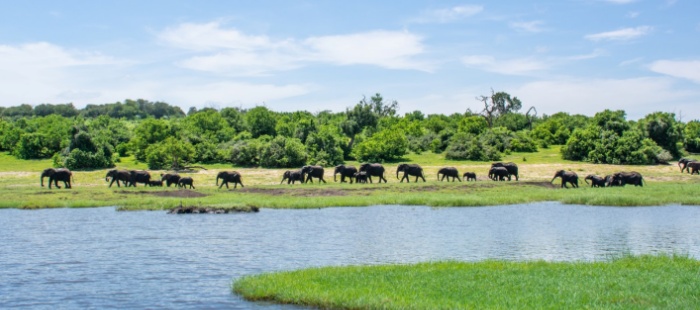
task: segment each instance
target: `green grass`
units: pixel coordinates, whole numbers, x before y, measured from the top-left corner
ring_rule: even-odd
[[[233,291],[250,300],[261,300],[323,308],[352,309],[578,309],[586,308],[643,309],[657,308],[666,309],[696,309],[700,307],[700,262],[686,256],[628,256],[604,262],[548,262],[542,261],[520,262],[499,261],[465,262],[435,262],[406,265],[328,267],[243,277],[233,283]]]
[[[443,155],[430,153],[406,155],[405,161],[422,164],[427,182],[398,183],[395,171],[396,163],[386,163],[388,184],[341,184],[333,181],[332,168],[327,168],[325,175],[328,184],[313,184],[295,185],[279,184],[284,169],[235,168],[220,164],[204,166],[208,169],[179,173],[184,176],[191,176],[195,181],[196,191],[186,191],[169,188],[148,188],[141,186],[134,188],[108,188],[104,178],[107,170],[74,171],[74,188],[70,190],[43,188],[39,186],[39,175],[43,169],[51,166],[51,160],[18,160],[6,154],[0,154],[0,208],[40,208],[117,206],[125,210],[162,210],[181,205],[207,207],[311,208],[338,206],[365,206],[381,204],[395,204],[437,206],[478,206],[512,204],[545,201],[558,201],[571,204],[622,206],[640,206],[674,204],[700,205],[700,176],[679,173],[677,166],[627,166],[597,165],[560,160],[559,147],[554,147],[535,153],[521,153],[508,155],[504,160],[516,162],[520,167],[521,182],[493,182],[484,177],[491,163],[445,160]],[[622,170],[635,170],[643,173],[646,183],[643,188],[633,187],[596,189],[588,187],[581,180],[580,189],[558,189],[559,181],[555,181],[554,186],[549,183],[555,171],[561,169],[572,170],[578,173],[581,179],[588,174],[603,175]],[[438,182],[436,171],[443,166],[455,166],[462,172],[475,171],[480,180],[476,182]],[[245,187],[234,190],[218,189],[215,184],[216,173],[222,170],[236,170],[242,173]],[[145,164],[136,162],[132,156],[121,159],[117,167],[121,169],[146,169]],[[155,178],[166,171],[150,171]],[[347,164],[358,166],[357,162]]]

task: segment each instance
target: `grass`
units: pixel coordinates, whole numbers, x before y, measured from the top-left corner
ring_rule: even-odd
[[[51,165],[51,160],[18,160],[6,154],[0,154],[0,208],[42,208],[116,206],[124,210],[155,210],[168,209],[181,205],[207,207],[314,208],[334,206],[365,206],[381,204],[396,204],[438,206],[477,206],[511,204],[544,201],[558,201],[571,204],[630,206],[677,204],[700,205],[700,177],[679,173],[677,166],[628,166],[598,165],[560,160],[558,146],[535,153],[517,153],[506,156],[503,161],[514,161],[520,166],[520,182],[493,182],[485,178],[490,163],[446,160],[439,154],[408,155],[403,162],[420,163],[424,169],[427,182],[398,183],[395,172],[396,163],[386,164],[388,184],[341,184],[332,180],[332,168],[327,168],[325,175],[328,184],[287,185],[279,183],[284,169],[235,168],[224,165],[206,165],[207,170],[179,173],[194,178],[196,190],[179,190],[175,188],[153,188],[140,186],[135,188],[108,188],[104,178],[107,170],[80,171],[74,172],[74,188],[70,190],[41,188],[38,183],[40,172]],[[635,170],[643,174],[647,184],[642,188],[634,187],[594,189],[581,182],[581,188],[566,190],[558,188],[559,181],[549,183],[555,171],[562,169],[576,171],[581,179],[588,174],[604,175],[623,170]],[[472,171],[477,173],[479,182],[440,182],[436,180],[437,170],[445,166],[456,166],[461,172]],[[218,189],[215,184],[216,173],[223,170],[235,170],[241,172],[246,187],[234,190]],[[127,156],[117,166],[121,169],[146,169],[145,165]],[[166,171],[150,171],[156,177]],[[347,164],[358,166],[357,162]]]
[[[604,262],[550,262],[540,261],[516,262],[491,260],[479,262],[434,262],[406,265],[324,267],[243,277],[233,283],[232,290],[249,300],[302,305],[323,308],[346,309],[555,309],[609,308],[640,309],[660,308],[665,309],[696,309],[700,307],[700,261],[682,256],[660,255],[656,256],[627,256]]]

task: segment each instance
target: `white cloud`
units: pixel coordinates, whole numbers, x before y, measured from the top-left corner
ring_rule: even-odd
[[[432,66],[412,59],[424,52],[421,37],[408,32],[398,31],[374,31],[341,35],[311,37],[300,40],[286,39],[277,41],[265,36],[249,36],[235,29],[224,29],[219,23],[193,24],[189,23],[166,29],[157,36],[161,41],[178,48],[193,51],[197,54],[178,63],[185,68],[203,71],[223,73],[227,75],[265,75],[271,72],[295,69],[311,63],[322,63],[338,65],[373,65],[386,68],[430,71]]]
[[[512,28],[518,31],[525,32],[529,32],[534,33],[543,32],[544,30],[541,26],[545,23],[542,21],[532,21],[528,22],[513,22],[509,24],[511,28]]]
[[[651,71],[671,76],[690,80],[696,83],[700,83],[700,60],[682,61],[662,60],[653,62],[650,66]]]
[[[585,38],[592,41],[599,41],[603,40],[614,41],[621,41],[634,39],[649,34],[653,29],[653,27],[647,26],[640,26],[633,28],[626,28],[607,32],[603,32],[594,34],[586,35]]]
[[[639,12],[633,11],[632,12],[628,12],[626,16],[626,17],[631,18],[635,18],[639,16],[640,14]]]
[[[477,68],[486,71],[507,75],[530,75],[548,69],[549,66],[540,60],[529,58],[521,58],[502,60],[497,60],[495,57],[486,55],[470,55],[460,58],[463,64],[468,67]]]
[[[700,113],[694,113],[698,104],[700,104],[700,91],[683,91],[675,88],[673,80],[669,78],[642,77],[629,79],[591,79],[550,80],[527,83],[508,92],[518,96],[523,102],[524,107],[534,105],[540,113],[550,114],[562,111],[574,114],[592,115],[605,109],[626,110],[629,119],[637,119],[656,111],[672,112],[677,113],[682,110],[685,116],[700,118]]]
[[[158,39],[168,44],[179,48],[198,51],[207,50],[216,50],[221,48],[248,51],[263,48],[271,48],[277,45],[265,36],[254,36],[246,35],[235,29],[223,29],[217,21],[203,24],[184,23],[172,28],[168,28],[161,32],[157,35]]]
[[[423,53],[424,48],[421,42],[422,38],[416,35],[406,32],[375,31],[363,33],[345,35],[313,37],[304,41],[305,45],[309,47],[314,60],[342,65],[362,64],[373,65],[393,69],[412,69],[430,71],[430,67],[412,60],[412,57]]]
[[[452,22],[470,17],[478,14],[483,11],[483,6],[479,5],[463,5],[449,8],[444,8],[427,11],[423,13],[420,17],[413,20],[413,22],[422,23],[447,23]]]

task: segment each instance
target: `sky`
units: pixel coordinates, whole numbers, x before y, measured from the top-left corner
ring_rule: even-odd
[[[419,110],[426,114],[480,112],[484,104],[475,98],[502,90],[521,99],[524,112],[534,106],[539,115],[561,112],[591,116],[606,109],[626,110],[628,119],[638,119],[657,111],[674,113],[681,122],[700,118],[700,0],[564,0],[532,1],[510,0],[473,2],[447,1],[180,1],[170,0],[28,1],[4,1],[0,13],[0,106],[72,103],[77,107],[135,99],[166,102],[184,109],[265,106],[274,111],[342,111],[379,92],[387,102],[398,101],[400,114]]]

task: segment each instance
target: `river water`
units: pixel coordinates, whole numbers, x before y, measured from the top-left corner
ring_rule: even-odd
[[[113,208],[25,210],[0,209],[0,308],[12,307],[58,309],[88,308],[249,309],[292,309],[296,307],[244,301],[230,292],[233,279],[246,275],[327,265],[406,263],[440,260],[477,261],[487,259],[568,261],[608,259],[623,254],[678,253],[700,258],[700,207],[686,206],[642,207],[598,207],[544,203],[490,207],[438,208],[407,206],[386,206],[300,210],[262,209],[259,213],[214,215],[171,215],[164,212],[118,212]]]

